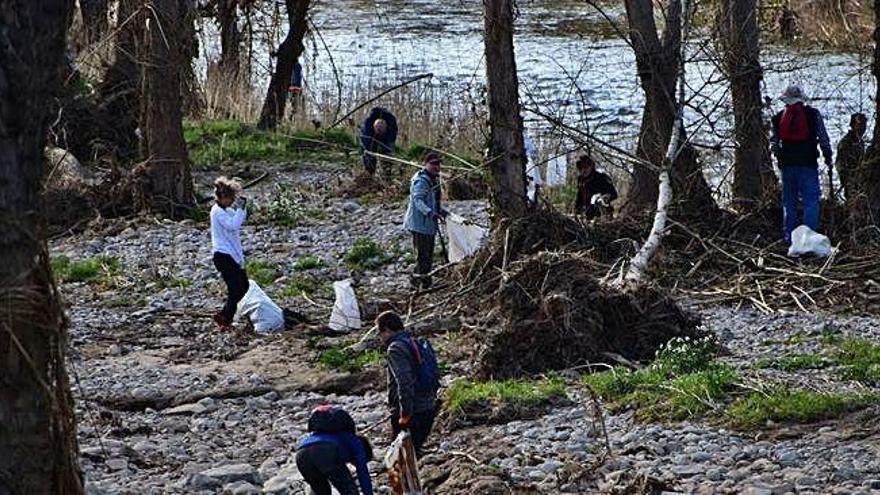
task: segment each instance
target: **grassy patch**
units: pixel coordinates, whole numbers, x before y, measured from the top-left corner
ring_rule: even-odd
[[[52,257],[50,262],[52,271],[55,277],[60,283],[73,282],[107,283],[121,273],[122,263],[118,258],[111,256],[101,256],[80,260],[72,260],[65,256]]]
[[[247,260],[245,268],[249,279],[256,281],[261,287],[266,287],[272,284],[277,278],[277,271],[275,265],[267,261],[258,259],[256,260]]]
[[[778,358],[764,359],[756,362],[756,367],[761,368],[771,368],[789,372],[806,369],[822,369],[834,365],[836,361],[820,354],[795,354],[797,355],[783,356]]]
[[[356,372],[372,364],[381,362],[384,356],[378,351],[369,351],[362,353],[356,353],[346,349],[338,348],[334,348],[325,351],[320,354],[318,360],[325,368],[349,372]]]
[[[880,400],[880,394],[829,394],[803,390],[794,390],[777,385],[765,393],[754,392],[735,401],[728,410],[728,416],[734,425],[741,428],[759,428],[765,426],[769,421],[778,422],[810,422],[833,417],[845,412],[861,408]]]
[[[880,346],[864,339],[849,337],[841,340],[837,347],[838,347],[835,357],[843,367],[842,373],[845,378],[853,380],[864,381],[875,381],[880,380]]]
[[[279,226],[291,228],[296,226],[307,219],[322,219],[326,217],[325,213],[321,210],[308,208],[304,207],[295,195],[292,188],[284,184],[278,184],[272,198],[267,206],[260,211],[265,220]]]
[[[188,122],[184,124],[184,136],[187,143],[190,156],[195,166],[204,168],[239,161],[289,161],[308,153],[319,151],[352,149],[357,146],[350,133],[337,129],[316,132],[312,131],[303,131],[290,133],[261,131],[238,122],[227,120],[214,120],[216,121]]]
[[[153,279],[159,289],[162,290],[171,288],[178,289],[185,289],[192,286],[192,281],[186,278],[170,276],[160,276]]]
[[[494,402],[513,403],[526,405],[543,403],[553,398],[566,398],[565,385],[559,377],[533,381],[529,380],[512,380],[478,382],[467,380],[460,380],[453,383],[447,391],[447,406],[453,414],[459,414],[478,403]]]
[[[293,268],[298,271],[304,271],[312,269],[320,268],[326,266],[323,260],[315,256],[310,255],[306,255],[297,259],[293,264]]]
[[[350,269],[362,271],[378,269],[393,260],[393,256],[387,254],[381,246],[372,240],[367,238],[359,238],[354,243],[350,250],[343,257],[344,262]]]
[[[300,297],[304,292],[306,296],[318,295],[328,297],[332,297],[334,293],[332,286],[325,282],[309,277],[291,277],[288,281],[282,293],[286,297]]]
[[[763,341],[762,344],[766,346],[779,344],[786,345],[799,345],[807,340],[807,336],[803,333],[796,333],[784,339],[768,339]]]

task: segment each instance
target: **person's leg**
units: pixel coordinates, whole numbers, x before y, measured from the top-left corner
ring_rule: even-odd
[[[213,257],[213,261],[216,268],[220,273],[223,280],[227,288],[227,297],[224,305],[220,312],[225,324],[231,324],[235,313],[235,306],[233,305],[231,314],[229,310],[230,301],[233,299],[233,295],[236,291],[237,279],[236,269],[237,265],[231,256],[221,253],[214,253]]]
[[[296,464],[298,469],[309,486],[315,495],[331,495],[332,492],[328,478],[319,468],[315,461],[316,454],[321,456],[321,449],[317,448],[322,444],[316,444],[299,451],[296,455]]]
[[[820,199],[821,193],[818,175],[818,170],[810,167],[801,167],[800,174],[799,187],[803,204],[804,223],[811,229],[818,232],[819,227],[820,205]]]
[[[410,431],[413,441],[414,448],[419,456],[421,454],[422,448],[430,433],[433,425],[436,414],[436,410],[434,411],[421,412],[413,415]]]
[[[351,475],[351,473],[346,465],[339,463],[334,466],[334,468],[325,474],[334,488],[338,491],[340,495],[358,495],[358,487]]]
[[[797,225],[797,209],[798,179],[797,170],[791,166],[781,166],[782,182],[783,229],[784,239],[787,244],[791,244],[791,233]]]
[[[417,276],[414,284],[415,288],[427,288],[431,286],[431,281],[427,274],[431,272],[434,243],[434,236],[423,234],[416,232],[412,232],[414,249],[416,254],[416,262],[415,273]]]
[[[223,315],[230,324],[233,320],[237,310],[237,305],[245,295],[249,287],[247,275],[244,269],[236,262],[231,257],[227,256],[228,260],[226,269],[228,274],[224,279],[227,281],[228,293],[227,299],[222,312]]]
[[[316,470],[320,472],[325,483],[329,482],[341,495],[358,495],[358,489],[347,467],[340,459],[338,445],[331,443],[319,443],[309,447],[310,453],[309,458]],[[326,494],[330,493],[328,485]]]

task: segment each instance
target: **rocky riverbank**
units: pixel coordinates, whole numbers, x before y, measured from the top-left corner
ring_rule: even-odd
[[[223,287],[211,264],[209,230],[203,221],[166,222],[141,218],[130,222],[110,221],[49,243],[52,255],[78,260],[112,257],[98,276],[86,281],[62,283],[71,323],[70,369],[76,398],[82,462],[92,493],[304,493],[292,458],[293,446],[303,434],[311,406],[328,400],[346,406],[382,454],[388,443],[381,369],[373,363],[352,374],[320,364],[319,353],[356,337],[317,337],[298,330],[270,336],[218,333],[209,318],[221,300]],[[439,430],[430,440],[422,471],[440,493],[778,493],[880,493],[880,408],[871,407],[820,422],[803,425],[768,424],[757,430],[734,431],[719,418],[696,422],[648,424],[636,421],[631,410],[613,413],[598,408],[573,376],[565,375],[570,401],[535,419],[452,430]],[[364,309],[382,304],[405,306],[410,265],[409,240],[400,225],[405,203],[392,197],[339,197],[350,171],[326,166],[277,171],[247,193],[257,205],[269,206],[282,195],[291,194],[298,211],[256,215],[242,235],[249,259],[257,263],[249,275],[265,280],[264,288],[280,305],[304,312],[315,323],[326,323],[333,302],[330,282],[353,276]],[[757,364],[788,355],[818,354],[824,337],[852,335],[880,343],[880,320],[866,317],[779,313],[769,315],[724,307],[695,308],[726,350],[722,359],[756,382],[780,382],[789,386],[829,391],[876,389],[839,378],[834,364],[816,369],[784,370]],[[461,321],[462,328],[437,337],[442,357],[454,361],[445,380],[454,381],[467,366],[466,352],[454,345],[463,335],[480,331]],[[344,259],[360,238],[372,239],[384,255],[382,267],[362,270]],[[486,222],[485,206],[479,201],[450,202],[449,208],[479,222]],[[370,465],[382,484],[381,465],[375,461]]]

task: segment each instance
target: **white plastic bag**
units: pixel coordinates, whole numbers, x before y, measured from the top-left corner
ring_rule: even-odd
[[[450,262],[456,263],[473,254],[478,250],[488,235],[488,230],[482,227],[467,222],[466,219],[458,215],[452,213],[447,217],[446,226],[447,233],[449,240],[449,248],[448,253]]]
[[[549,187],[563,186],[566,182],[567,174],[567,163],[565,155],[552,158],[547,164],[546,175],[546,185]]]
[[[284,329],[284,319],[282,309],[271,300],[254,280],[249,280],[249,288],[245,295],[238,304],[237,309],[237,315],[248,318],[252,323],[256,332],[261,334],[268,333],[279,332]]]
[[[353,288],[351,279],[334,282],[335,301],[328,326],[333,330],[339,332],[343,332],[360,329],[362,325],[360,315],[359,305]]]
[[[792,233],[792,242],[788,252],[788,256],[798,256],[808,254],[812,254],[819,257],[823,257],[828,256],[831,252],[831,245],[828,237],[814,231],[805,225],[799,225]]]

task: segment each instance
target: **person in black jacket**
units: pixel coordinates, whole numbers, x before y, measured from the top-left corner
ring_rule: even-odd
[[[388,110],[381,107],[373,107],[362,125],[360,132],[361,151],[364,167],[371,176],[375,173],[377,166],[377,157],[373,154],[392,156],[398,132],[397,118]],[[391,160],[382,160],[383,173],[388,179],[392,171]]]
[[[832,167],[832,149],[821,114],[818,110],[805,104],[806,96],[799,86],[791,85],[783,93],[780,98],[786,105],[784,110],[773,116],[770,141],[771,152],[776,156],[782,178],[782,192],[784,235],[785,242],[790,245],[792,232],[798,225],[798,203],[803,204],[803,223],[814,231],[818,231],[820,190],[818,171],[818,146],[824,156],[825,166]]]
[[[578,172],[577,183],[578,187],[575,205],[575,211],[584,215],[589,219],[595,218],[604,215],[610,216],[613,212],[612,202],[617,199],[618,194],[611,179],[607,174],[597,171],[595,163],[590,155],[586,154],[578,158],[576,164]]]

